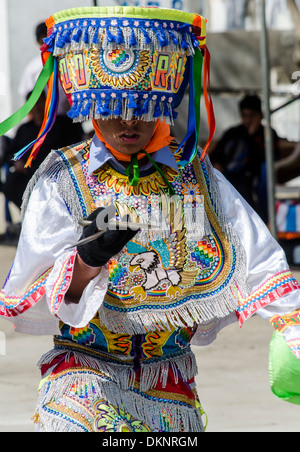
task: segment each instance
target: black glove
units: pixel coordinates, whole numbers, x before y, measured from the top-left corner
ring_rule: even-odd
[[[133,230],[129,228],[121,230],[117,225],[115,230],[107,229],[102,236],[90,242],[77,247],[78,254],[84,263],[92,267],[99,267],[104,265],[114,256],[119,253],[128,242],[137,234],[138,230]],[[98,213],[102,211],[102,207],[97,208],[87,219],[93,222],[84,228],[80,239],[83,239],[92,235],[99,231],[96,224],[96,220]],[[126,215],[121,221],[128,221],[128,217]]]

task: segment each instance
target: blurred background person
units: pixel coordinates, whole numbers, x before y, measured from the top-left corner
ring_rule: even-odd
[[[210,156],[212,163],[218,170],[222,172],[231,183],[262,218],[267,224],[268,218],[266,176],[265,141],[264,128],[262,123],[263,117],[260,97],[254,95],[247,95],[240,101],[239,108],[242,123],[227,130],[216,145]],[[275,130],[273,129],[274,160],[279,160],[279,138]]]

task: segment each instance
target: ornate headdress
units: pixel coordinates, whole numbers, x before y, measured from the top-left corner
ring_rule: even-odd
[[[208,142],[203,152],[204,157],[214,132],[214,119],[211,99],[208,91],[209,75],[209,54],[206,44],[206,20],[201,16],[171,9],[122,7],[86,7],[66,10],[53,15],[47,21],[48,35],[41,50],[44,66],[30,99],[17,113],[0,125],[0,134],[5,133],[29,112],[48,82],[48,89],[44,121],[38,138],[16,154],[16,160],[33,148],[27,163],[30,165],[55,120],[58,101],[58,81],[59,79],[69,100],[71,108],[68,114],[74,121],[83,121],[89,119],[120,117],[127,119],[134,117],[147,121],[152,121],[159,118],[169,124],[173,124],[177,109],[189,84],[189,117],[187,134],[181,145],[184,149],[180,163],[184,167],[194,156],[197,149],[200,118],[201,74],[204,66],[203,88],[208,115],[210,132]]]

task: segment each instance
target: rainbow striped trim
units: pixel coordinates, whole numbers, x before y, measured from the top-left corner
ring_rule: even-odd
[[[282,333],[288,328],[291,326],[295,326],[300,325],[300,310],[298,310],[286,315],[281,316],[277,315],[273,316],[270,320],[270,322],[274,328],[274,329],[278,330],[278,332]]]
[[[66,293],[69,288],[72,278],[73,272],[77,251],[74,251],[71,256],[70,256],[64,261],[62,266],[52,287],[52,290],[50,294],[50,312],[57,317],[58,317],[57,313],[64,299]]]
[[[39,301],[43,297],[46,292],[45,284],[50,273],[53,267],[51,267],[38,278],[30,287],[23,297],[14,297],[6,296],[4,290],[1,291],[0,296],[0,316],[7,317],[14,317],[19,315],[25,312]]]
[[[300,286],[289,270],[278,273],[271,277],[249,296],[243,300],[240,293],[238,293],[239,307],[239,323],[241,325],[259,309],[270,304],[271,303],[295,290],[300,289]]]

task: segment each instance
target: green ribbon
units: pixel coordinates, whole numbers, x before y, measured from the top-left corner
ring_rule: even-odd
[[[137,154],[135,154],[131,156],[131,161],[129,165],[125,171],[125,174],[128,176],[129,180],[129,184],[132,186],[137,186],[139,179],[139,168],[138,163]],[[131,169],[133,169],[133,173],[131,175]]]
[[[133,154],[131,158],[131,161],[125,172],[129,179],[129,184],[132,186],[137,186],[139,179],[139,168],[138,163],[137,154]],[[138,152],[140,152],[144,153],[147,157],[148,159],[154,167],[159,173],[165,182],[168,188],[169,192],[171,196],[175,194],[175,192],[173,188],[163,172],[156,163],[153,159],[145,150],[142,150]],[[133,169],[133,173],[131,175],[131,169]]]
[[[28,115],[39,99],[45,87],[53,72],[54,66],[54,58],[52,54],[50,54],[40,74],[33,90],[30,97],[24,105],[12,115],[1,123],[0,124],[0,137],[16,126],[18,124]]]

